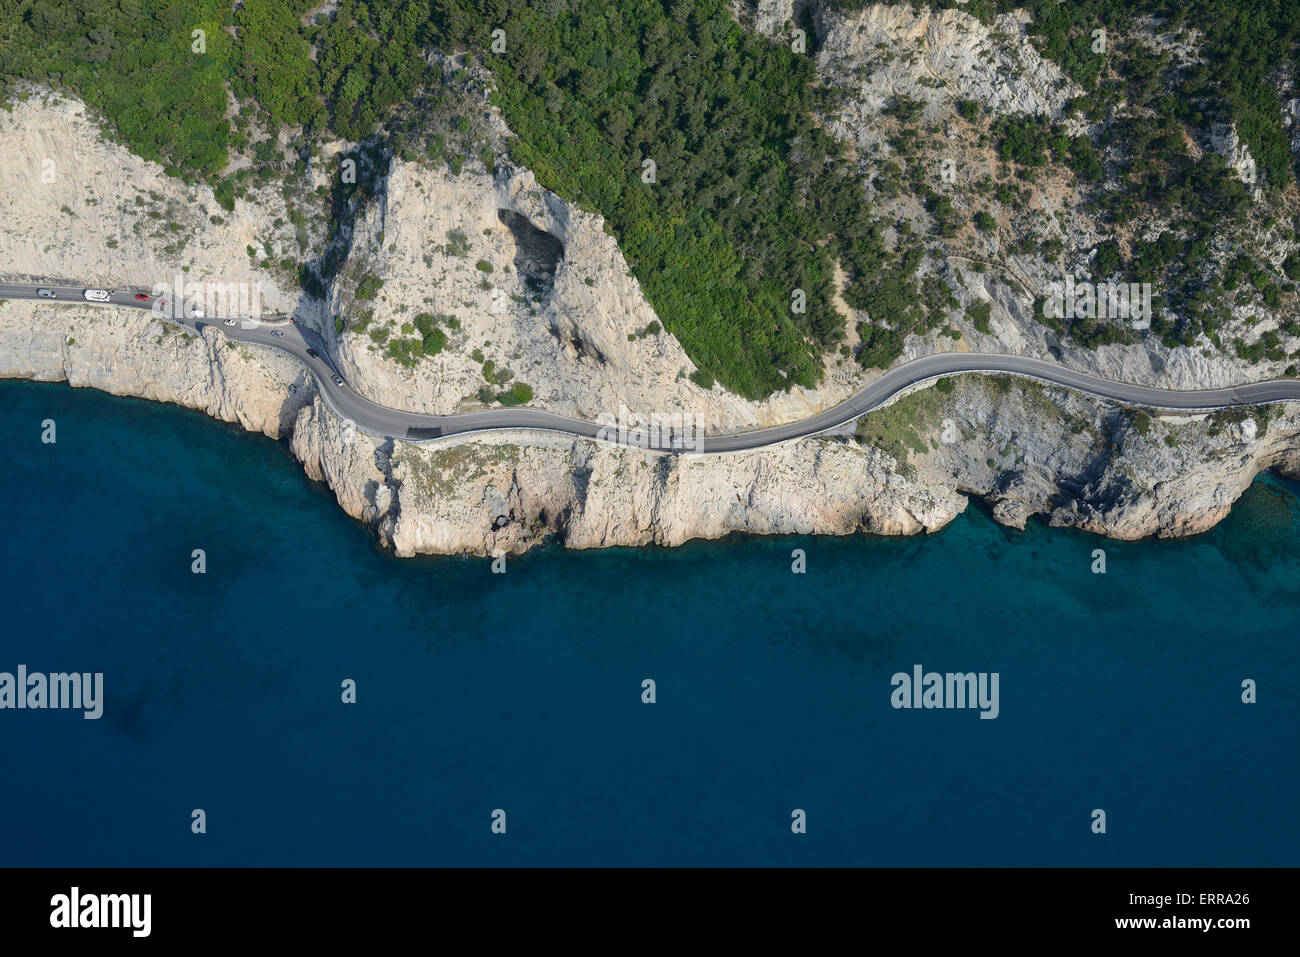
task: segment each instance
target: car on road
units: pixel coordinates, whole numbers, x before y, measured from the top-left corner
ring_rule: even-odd
[[[138,301],[146,302],[149,301],[149,296],[143,293],[135,294],[134,298]]]
[[[197,305],[192,305],[188,314],[192,317],[200,318],[204,317],[204,311]]]
[[[308,348],[306,351],[309,357],[315,358],[319,359],[319,354],[312,348]]]
[[[279,330],[273,330],[272,335],[276,337],[284,337],[284,332]]]
[[[109,302],[112,293],[111,290],[87,288],[83,290],[84,297],[87,301],[100,302]]]
[[[229,318],[224,320],[224,324],[228,326],[236,326],[236,320]]]
[[[344,381],[338,374],[333,374],[332,379],[335,384],[341,387],[344,386]]]
[[[42,287],[37,289],[37,295],[42,298],[53,299],[57,298],[56,294],[50,289]]]

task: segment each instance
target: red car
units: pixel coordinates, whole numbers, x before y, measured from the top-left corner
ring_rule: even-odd
[[[148,301],[149,297],[144,294],[135,294],[135,299],[139,301]]]

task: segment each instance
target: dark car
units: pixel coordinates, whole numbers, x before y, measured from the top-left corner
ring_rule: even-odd
[[[306,351],[309,356],[313,358],[319,358],[319,354],[312,348],[308,348]]]

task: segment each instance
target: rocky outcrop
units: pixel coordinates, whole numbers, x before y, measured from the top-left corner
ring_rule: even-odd
[[[1062,119],[1067,102],[1083,91],[1054,64],[1043,59],[1026,35],[1024,12],[999,15],[988,27],[960,9],[933,10],[905,5],[876,4],[846,15],[834,12],[817,3],[815,21],[821,44],[817,54],[818,72],[841,78],[866,113],[878,111],[900,94],[925,103],[928,114],[939,118],[954,95],[973,100],[995,113],[1040,115]],[[851,116],[842,121],[857,128]]]
[[[793,20],[795,15],[795,0],[748,0],[748,3],[736,4],[738,14],[751,16],[754,30],[769,36],[776,36],[784,31],[786,22]]]
[[[862,437],[883,444],[901,463],[905,474],[930,488],[943,481],[988,501],[998,522],[1020,528],[1035,514],[1054,525],[1079,528],[1117,538],[1172,537],[1202,532],[1220,521],[1259,472],[1271,468],[1290,476],[1300,468],[1300,410],[1289,404],[1262,411],[1238,410],[1205,415],[1162,415],[1127,409],[1058,388],[1004,377],[969,376],[955,381],[950,391],[931,389],[902,398],[893,406],[863,419]]]
[[[865,113],[877,112],[900,94],[923,102],[929,115],[939,118],[954,95],[977,101],[990,111],[1005,114],[1020,113],[1063,118],[1066,103],[1083,91],[1054,64],[1043,59],[1026,34],[1027,14],[1021,11],[999,15],[988,25],[959,9],[935,10],[903,4],[876,4],[845,13],[820,0],[749,0],[737,7],[737,14],[757,32],[785,40],[788,24],[805,12],[811,20],[817,43],[817,67],[824,76],[836,78],[842,88],[853,92]],[[870,131],[845,116],[843,130],[870,136]]]
[[[317,403],[300,411],[292,446],[312,477],[329,482],[347,513],[369,524],[399,555],[464,552],[481,555],[524,551],[551,537],[573,548],[675,544],[737,532],[765,534],[908,534],[939,529],[964,509],[968,493],[987,500],[997,521],[1022,529],[1031,517],[1124,539],[1179,536],[1203,531],[1221,520],[1259,471],[1271,467],[1286,475],[1300,475],[1300,410],[1262,421],[1245,414],[1155,418],[1038,384],[973,376],[958,380],[950,391],[923,390],[867,417],[862,435],[884,448],[836,438],[807,440],[757,452],[694,458],[652,455],[580,440],[522,432],[429,447],[385,442],[346,429]]]
[[[676,545],[694,538],[716,538],[734,532],[769,534],[847,534],[861,529],[883,535],[935,531],[965,507],[965,498],[948,488],[930,489],[903,478],[889,458],[875,449],[834,442],[800,442],[760,452],[698,458],[645,454],[583,440],[543,439],[524,433],[487,443],[474,441],[446,448],[400,447],[392,457],[392,479],[397,489],[397,513],[388,532],[398,553],[469,551],[480,555],[524,550],[555,534],[569,547]]]
[[[1235,128],[1230,125],[1218,125],[1211,130],[1209,136],[1209,149],[1221,156],[1241,181],[1249,186],[1254,187],[1257,180],[1257,170],[1255,161],[1249,149],[1240,139]]]

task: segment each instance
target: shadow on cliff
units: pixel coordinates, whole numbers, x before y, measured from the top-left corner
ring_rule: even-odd
[[[325,246],[321,255],[303,264],[299,276],[302,291],[295,312],[308,315],[326,311],[333,281],[353,249],[356,222],[364,210],[373,202],[379,201],[386,209],[386,182],[391,168],[392,150],[383,136],[364,141],[353,149],[338,153],[332,162],[329,216]]]

